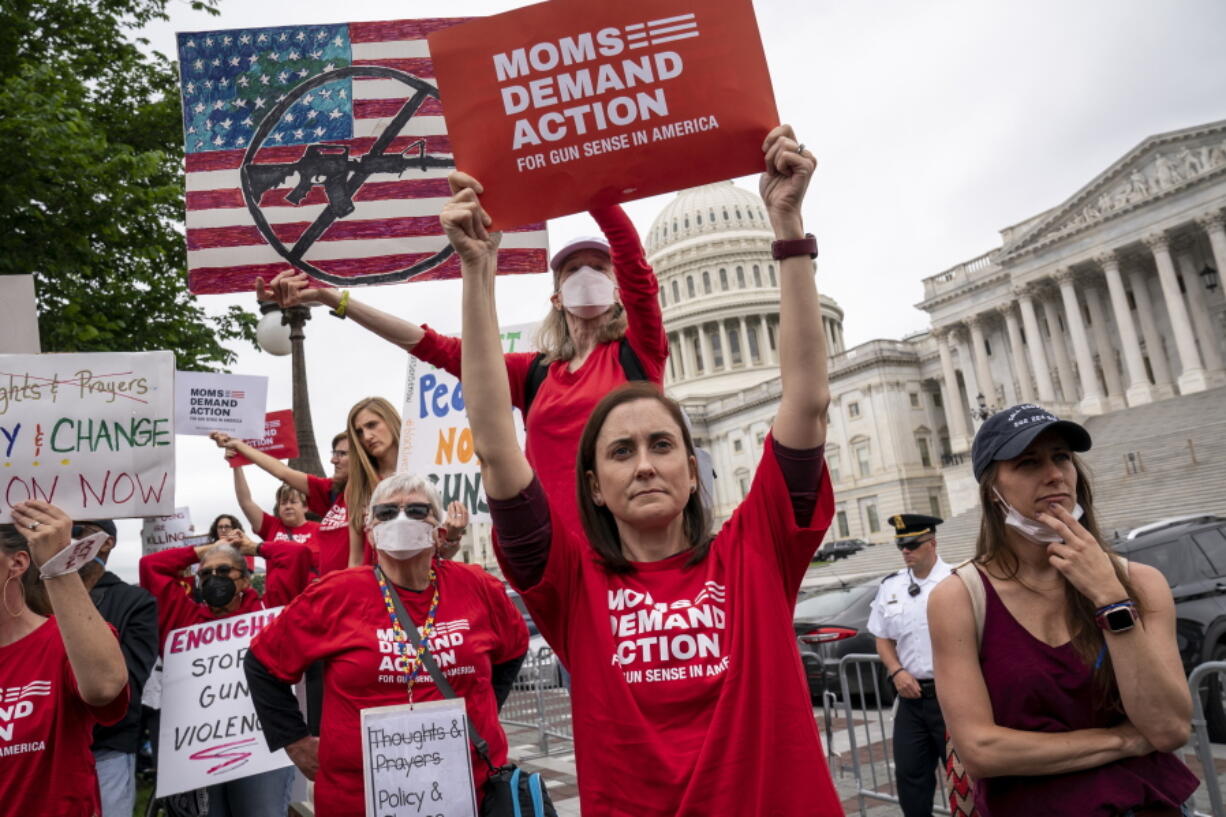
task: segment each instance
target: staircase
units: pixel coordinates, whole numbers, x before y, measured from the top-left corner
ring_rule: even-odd
[[[1110,540],[1116,532],[1122,536],[1135,527],[1167,517],[1206,512],[1226,515],[1226,388],[1220,388],[1093,417],[1084,421],[1095,447],[1082,456],[1093,486],[1094,505],[1102,533]],[[938,552],[948,563],[955,564],[973,555],[981,515],[977,507],[946,521],[938,530]],[[820,571],[821,577],[834,572],[843,578],[892,572],[903,565],[896,547],[878,544]]]

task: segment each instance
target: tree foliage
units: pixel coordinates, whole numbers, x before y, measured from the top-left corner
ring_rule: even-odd
[[[234,306],[216,318],[209,315],[187,290],[183,213],[184,190],[181,116],[174,64],[133,33],[153,20],[165,20],[168,0],[6,0],[0,7],[0,274],[33,273],[36,279],[41,339],[45,351],[114,351],[173,350],[181,370],[212,370],[232,363],[235,356],[223,343],[236,340],[254,341],[255,316]],[[217,0],[192,0],[193,9],[214,14]]]

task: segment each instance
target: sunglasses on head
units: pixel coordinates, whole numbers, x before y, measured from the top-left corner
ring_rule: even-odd
[[[219,566],[208,568],[200,568],[197,572],[197,576],[202,580],[215,575],[224,578],[231,576],[232,573],[236,574],[235,578],[241,577],[245,573],[238,568],[230,565],[219,565]]]
[[[393,520],[403,511],[408,518],[416,520],[426,520],[430,515],[431,509],[428,503],[409,503],[401,506],[395,503],[380,503],[372,506],[372,515],[375,520],[385,522]]]

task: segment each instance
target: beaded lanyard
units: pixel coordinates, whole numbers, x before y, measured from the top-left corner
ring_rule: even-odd
[[[435,570],[432,561],[429,576],[429,583],[434,589],[434,595],[425,621],[421,629],[421,642],[416,645],[416,650],[411,652],[411,641],[396,612],[391,589],[381,570],[376,570],[375,575],[381,591],[393,630],[395,653],[398,657],[404,656],[408,679],[408,692],[409,704],[413,705],[413,688],[417,671],[422,664],[422,656],[428,647],[428,640],[432,633],[440,597]]]

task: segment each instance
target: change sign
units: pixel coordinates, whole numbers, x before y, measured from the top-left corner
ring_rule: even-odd
[[[751,0],[621,0],[570,0],[564,3],[541,3],[431,33],[429,40],[457,165],[484,183],[483,204],[499,228],[757,172],[762,166],[761,142],[779,121]]]
[[[74,518],[122,518],[171,513],[174,509],[174,355],[170,352],[127,353],[0,355],[0,523],[11,521],[12,504],[34,498],[55,504]]]

